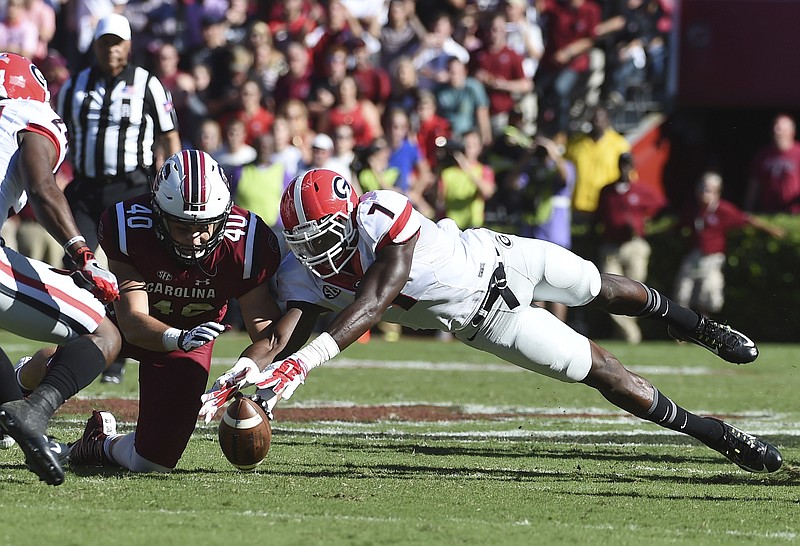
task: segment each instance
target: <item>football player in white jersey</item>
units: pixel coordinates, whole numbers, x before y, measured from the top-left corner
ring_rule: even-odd
[[[62,192],[56,184],[54,175],[64,159],[67,145],[64,123],[50,107],[47,84],[39,69],[24,57],[10,53],[0,53],[0,224],[5,223],[9,209],[20,210],[28,200],[42,224],[62,245],[76,266],[74,271],[54,270],[47,264],[26,257],[0,244],[0,328],[24,337],[60,345],[40,386],[24,400],[17,383],[13,366],[0,348],[0,432],[14,439],[22,448],[29,468],[48,484],[59,485],[65,480],[58,454],[60,445],[47,440],[46,432],[49,419],[65,400],[86,386],[105,369],[118,353],[121,341],[119,333],[105,313],[104,304],[119,297],[115,276],[99,265],[78,230]]]
[[[758,353],[754,343],[739,332],[675,304],[650,287],[622,276],[601,274],[592,263],[555,244],[479,229],[460,231],[449,218],[435,224],[411,208],[410,202],[398,192],[370,191],[358,199],[346,180],[332,171],[312,170],[295,179],[287,188],[280,203],[285,239],[292,252],[285,258],[277,274],[277,289],[287,312],[276,328],[278,343],[294,353],[262,370],[238,366],[223,374],[203,399],[202,415],[209,419],[235,390],[254,384],[270,411],[279,398],[289,398],[311,370],[329,360],[383,319],[413,328],[431,328],[452,332],[458,341],[500,357],[516,365],[567,382],[581,382],[598,390],[608,401],[638,417],[694,437],[749,472],[775,472],[783,460],[776,447],[715,418],[696,416],[671,401],[646,379],[627,370],[613,355],[532,302],[551,301],[573,306],[597,306],[612,313],[661,319],[674,331],[737,364],[753,361]],[[320,311],[338,312],[326,330],[299,351],[297,346],[309,337]]]

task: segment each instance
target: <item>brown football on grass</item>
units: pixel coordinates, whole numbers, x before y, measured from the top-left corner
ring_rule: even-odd
[[[220,446],[227,460],[234,466],[242,470],[252,470],[262,462],[268,453],[271,442],[271,427],[268,418],[260,406],[248,398],[244,397],[238,397],[227,407],[220,423],[218,433]]]

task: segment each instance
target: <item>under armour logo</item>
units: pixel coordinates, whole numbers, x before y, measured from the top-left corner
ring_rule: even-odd
[[[196,280],[195,281],[195,286],[206,286],[210,285],[211,280],[209,279],[198,279]]]

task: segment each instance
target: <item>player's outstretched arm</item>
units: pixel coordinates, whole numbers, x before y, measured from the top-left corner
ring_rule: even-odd
[[[261,383],[274,387],[278,385],[279,381],[272,381],[279,366],[285,362],[283,358],[301,347],[309,337],[323,309],[314,305],[298,302],[288,302],[286,312],[274,326],[266,329],[263,333],[263,339],[255,340],[242,354],[233,367],[217,378],[214,384],[201,398],[202,405],[199,415],[206,423],[210,422],[216,413],[238,390]],[[261,395],[267,401],[270,412],[279,399],[276,392],[265,388]],[[240,299],[243,309],[243,315],[247,323],[249,312],[247,302]],[[305,377],[294,374],[294,378],[301,383]]]
[[[75,264],[76,270],[71,273],[59,270],[60,273],[70,274],[77,285],[88,290],[103,303],[108,303],[118,298],[118,289],[116,277],[99,264],[80,233],[63,192],[56,183],[53,171],[58,162],[57,151],[50,139],[38,133],[23,131],[20,135],[19,151],[11,165],[9,175],[23,181],[29,200],[39,222],[61,245]]]
[[[267,402],[270,412],[279,399],[289,399],[297,388],[302,385],[311,370],[331,359],[379,322],[383,314],[399,294],[409,277],[416,237],[412,237],[408,242],[385,246],[378,254],[377,260],[367,271],[356,295],[354,302],[341,311],[326,330],[301,349],[282,360],[272,363],[261,373],[250,378],[256,385],[258,395]]]
[[[327,331],[342,351],[379,322],[383,314],[398,296],[409,278],[417,236],[403,243],[387,245],[378,252],[377,259],[367,270],[356,294],[355,300],[338,314],[329,326]]]

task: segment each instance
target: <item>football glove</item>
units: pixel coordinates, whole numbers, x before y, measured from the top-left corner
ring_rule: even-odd
[[[272,363],[256,377],[252,378],[257,388],[257,394],[262,398],[269,401],[274,397],[276,404],[278,399],[289,399],[298,387],[304,383],[309,371],[307,367],[300,358],[293,356],[279,362]]]
[[[277,401],[277,397],[275,397],[271,400],[266,400],[257,394],[253,394],[248,397],[261,407],[267,416],[270,421],[274,420],[272,409]]]
[[[254,378],[258,375],[259,370],[256,364],[252,359],[245,357],[241,357],[231,369],[227,371],[218,378],[213,385],[205,394],[201,395],[202,406],[198,415],[207,423],[211,421],[218,410],[230,399],[234,396],[239,389],[245,386],[254,384],[253,380],[248,383],[247,378]]]
[[[56,272],[70,275],[76,285],[89,291],[99,300],[105,304],[119,299],[119,291],[117,279],[114,274],[101,266],[90,249],[84,246],[78,249],[71,258],[76,265],[77,269],[73,271],[67,271],[55,269]]]
[[[178,339],[178,347],[185,352],[189,352],[215,340],[218,336],[226,330],[226,326],[216,322],[209,321],[201,324],[189,330],[183,330]]]

